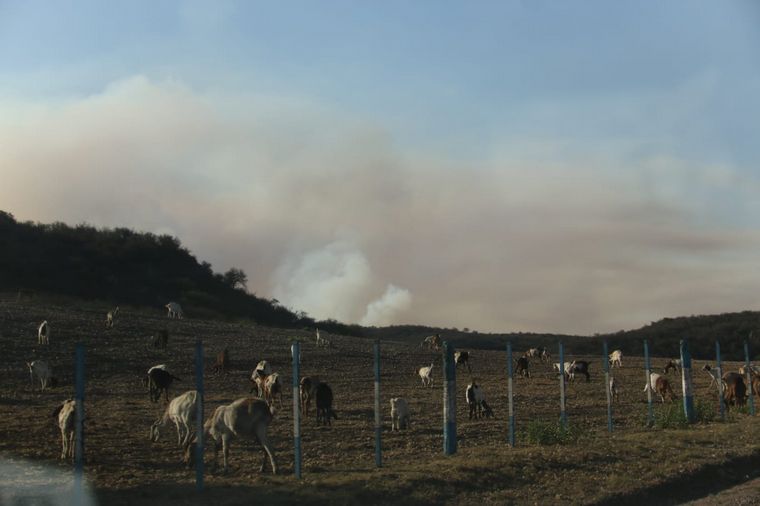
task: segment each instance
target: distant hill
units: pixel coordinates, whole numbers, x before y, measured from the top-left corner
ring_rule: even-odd
[[[100,229],[87,225],[70,226],[62,223],[45,224],[16,221],[10,213],[0,211],[0,291],[35,290],[104,301],[110,304],[129,304],[137,306],[161,306],[172,300],[180,302],[188,314],[213,318],[248,318],[265,325],[296,328],[317,326],[329,332],[416,344],[427,335],[437,334],[461,348],[503,349],[510,340],[515,350],[521,352],[531,347],[548,347],[556,357],[557,341],[563,341],[569,354],[601,354],[602,339],[608,340],[610,350],[620,348],[627,354],[642,355],[643,339],[649,340],[651,354],[658,356],[677,356],[679,340],[687,337],[693,356],[704,359],[714,358],[715,340],[720,340],[723,354],[729,360],[743,359],[743,342],[754,330],[755,337],[749,342],[753,356],[760,357],[760,312],[753,311],[662,319],[638,329],[594,336],[563,335],[544,333],[483,333],[418,325],[398,325],[386,327],[363,327],[343,324],[334,320],[318,321],[299,311],[293,311],[276,303],[247,292],[245,288],[246,277],[243,271],[234,268],[225,273],[214,273],[209,262],[199,262],[175,237],[137,232],[124,228]]]
[[[255,296],[245,290],[246,275],[241,269],[232,269],[224,274],[214,273],[209,262],[199,262],[175,237],[136,232],[126,228],[100,229],[87,225],[70,226],[63,223],[44,224],[28,222],[17,222],[11,214],[0,210],[0,291],[33,290],[101,300],[110,304],[129,304],[137,306],[162,306],[170,301],[178,301],[189,315],[208,317],[236,317],[249,318],[261,324],[285,327],[320,327],[336,333],[354,334],[362,330],[358,327],[352,328],[335,321],[317,322],[303,313],[296,313],[272,301]]]

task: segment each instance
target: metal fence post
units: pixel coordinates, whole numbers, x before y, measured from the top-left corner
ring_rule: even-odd
[[[652,392],[653,386],[651,383],[651,368],[648,344],[647,340],[643,340],[643,344],[644,348],[645,368],[647,391],[648,414],[647,415],[647,425],[651,427],[654,423],[653,402]]]
[[[722,373],[721,358],[720,346],[719,341],[716,340],[716,368],[718,377],[717,380],[717,386],[719,395],[719,399],[720,415],[722,421],[725,421],[725,403],[723,389]]]
[[[603,366],[605,381],[605,385],[607,405],[607,424],[609,433],[613,431],[612,404],[610,385],[610,369],[608,349],[608,344],[606,340],[603,343]]]
[[[753,417],[755,414],[755,410],[754,399],[752,391],[752,374],[750,360],[749,347],[748,340],[745,340],[744,343],[745,361],[746,375],[748,385],[749,399],[749,407],[750,413]]]
[[[695,419],[693,396],[692,377],[692,372],[691,357],[688,348],[688,344],[685,339],[680,341],[680,348],[682,367],[682,385],[684,412],[689,423],[693,423]]]
[[[511,342],[507,342],[507,363],[508,385],[508,402],[509,424],[509,433],[508,440],[511,447],[515,447],[515,420],[513,396],[513,369],[512,346]]]
[[[301,429],[300,416],[300,396],[299,392],[300,360],[300,344],[297,340],[291,347],[292,359],[292,380],[293,402],[294,438],[294,469],[296,479],[301,479],[302,475]]]
[[[83,474],[84,456],[84,428],[85,410],[84,406],[85,396],[85,351],[83,343],[77,343],[75,349],[75,446],[74,451],[75,459],[74,488],[75,504],[84,504]]]
[[[456,423],[456,391],[455,366],[453,357],[454,351],[453,346],[448,342],[443,342],[443,374],[444,378],[443,393],[444,445],[444,455],[451,455],[457,452]]]
[[[199,338],[196,343],[195,358],[195,370],[197,395],[196,416],[196,440],[195,457],[196,487],[198,491],[202,491],[204,487],[204,448],[205,444],[204,439],[203,421],[204,399],[204,354],[202,341]]]
[[[567,418],[565,406],[565,378],[564,355],[564,346],[562,342],[559,342],[559,348],[560,390],[560,421],[563,428],[567,428]]]
[[[380,390],[380,343],[379,339],[375,341],[373,348],[374,354],[374,371],[375,377],[374,382],[375,404],[375,459],[376,467],[382,467],[382,444],[381,440],[382,426]]]

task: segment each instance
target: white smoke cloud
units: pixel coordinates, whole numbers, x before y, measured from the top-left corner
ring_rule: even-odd
[[[410,308],[412,301],[411,293],[408,290],[389,284],[382,296],[368,305],[366,312],[359,323],[366,326],[383,326],[392,324],[396,322],[399,315]]]
[[[543,139],[495,142],[489,158],[453,161],[398,151],[386,131],[374,124],[299,98],[199,93],[176,81],[156,82],[139,76],[115,83],[97,94],[49,103],[0,99],[0,208],[23,220],[86,222],[100,226],[123,226],[149,231],[172,231],[200,259],[210,261],[218,272],[234,266],[247,271],[249,289],[319,318],[334,318],[348,322],[417,323],[498,331],[523,330],[592,333],[634,327],[664,316],[730,311],[760,306],[760,272],[755,267],[760,241],[758,179],[748,171],[694,164],[656,153],[633,161],[611,153],[586,158]],[[405,293],[414,295],[414,312],[409,311]],[[720,202],[713,197],[719,183]]]

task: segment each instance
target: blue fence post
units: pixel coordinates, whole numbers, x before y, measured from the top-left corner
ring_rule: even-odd
[[[515,421],[513,397],[513,368],[512,347],[511,342],[507,342],[507,363],[508,385],[508,402],[509,424],[509,445],[514,448],[515,445]]]
[[[85,396],[85,351],[83,343],[77,343],[75,347],[75,444],[74,452],[75,458],[74,488],[75,504],[84,504],[83,476],[84,454],[84,428],[85,410],[84,406]]]
[[[718,378],[717,381],[717,387],[719,395],[719,399],[720,415],[722,421],[725,421],[725,403],[723,390],[722,373],[721,358],[720,345],[718,340],[716,340],[716,366]]]
[[[195,455],[196,489],[201,492],[204,487],[204,447],[205,447],[203,423],[204,403],[204,354],[202,341],[199,338],[196,342],[195,357],[195,370],[197,397],[196,414],[196,441]]]
[[[454,351],[453,346],[448,342],[443,342],[443,373],[444,378],[443,393],[444,443],[444,455],[453,455],[457,450],[456,427],[456,391],[455,366],[453,357]]]
[[[567,418],[565,406],[565,379],[564,356],[564,346],[562,342],[559,342],[559,363],[560,375],[559,373],[560,381],[560,421],[563,428],[566,428],[567,424]]]
[[[651,427],[654,423],[653,402],[653,386],[651,383],[651,367],[648,343],[646,339],[643,342],[644,350],[645,368],[647,391],[648,414],[647,415],[647,425]]]
[[[380,342],[378,338],[374,344],[374,371],[375,377],[374,382],[375,404],[375,463],[378,468],[382,467],[382,444],[381,440],[382,424],[380,394]]]
[[[610,379],[608,345],[606,339],[603,343],[603,367],[605,378],[605,385],[607,404],[607,424],[609,433],[613,431],[612,406],[612,402],[610,386]]]
[[[300,372],[300,344],[297,340],[291,347],[292,359],[292,373],[293,409],[294,431],[294,469],[296,479],[301,479],[302,475],[301,431],[300,410],[300,394],[299,390]]]
[[[692,372],[691,357],[688,348],[688,344],[685,339],[680,341],[680,350],[682,365],[682,385],[684,412],[689,423],[693,423],[695,420],[693,397],[692,378]]]
[[[749,347],[748,340],[745,340],[744,343],[746,378],[747,378],[749,397],[749,407],[750,413],[753,417],[755,414],[755,410],[754,399],[752,391],[752,373],[751,369]]]

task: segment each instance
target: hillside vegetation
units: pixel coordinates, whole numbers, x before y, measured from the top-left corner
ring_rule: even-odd
[[[610,349],[619,348],[627,354],[642,355],[643,339],[648,339],[652,355],[677,356],[679,340],[687,338],[693,355],[702,358],[714,357],[715,340],[720,340],[726,359],[738,360],[743,358],[743,342],[754,330],[755,336],[749,343],[754,357],[760,349],[760,313],[756,311],[672,318],[666,318],[635,330],[591,336],[581,336],[523,332],[491,334],[451,328],[440,328],[418,325],[401,325],[369,328],[345,324],[332,320],[318,322],[297,308],[292,310],[246,291],[246,274],[236,267],[224,273],[214,273],[209,262],[199,261],[174,237],[134,231],[126,228],[100,229],[84,224],[72,226],[62,223],[46,224],[16,221],[11,214],[0,211],[0,290],[7,292],[26,290],[54,293],[104,301],[110,304],[130,304],[136,306],[161,306],[170,300],[179,301],[190,315],[217,318],[246,318],[262,324],[286,328],[319,327],[334,333],[416,343],[427,335],[437,333],[459,347],[491,349],[503,349],[510,340],[515,350],[547,346],[556,357],[557,341],[563,341],[570,353],[601,354],[603,338],[608,340]]]

